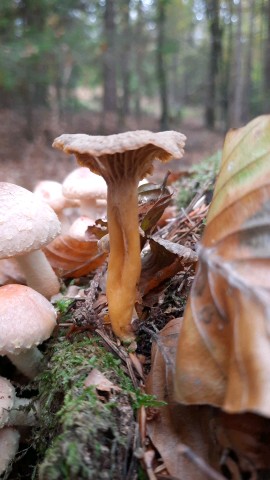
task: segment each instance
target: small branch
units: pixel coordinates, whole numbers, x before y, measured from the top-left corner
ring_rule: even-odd
[[[227,480],[224,476],[220,474],[205,462],[203,459],[193,452],[191,448],[184,444],[180,444],[177,449],[178,453],[185,455],[187,458],[189,460],[195,465],[203,472],[207,475],[209,479],[214,480]]]

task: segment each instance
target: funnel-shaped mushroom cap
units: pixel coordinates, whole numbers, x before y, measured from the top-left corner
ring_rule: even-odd
[[[0,316],[1,320],[0,337],[0,354],[5,355],[11,353],[19,353],[20,350],[29,349],[33,346],[37,345],[47,339],[51,334],[56,324],[56,313],[50,302],[40,294],[29,287],[17,284],[15,285],[10,284],[0,287]]]
[[[5,258],[23,254],[39,248],[53,240],[60,232],[60,223],[55,213],[50,206],[38,198],[31,192],[19,186],[4,182],[0,182],[0,203],[1,207],[0,218],[0,258]]]
[[[91,136],[84,134],[64,134],[54,140],[53,147],[63,150],[66,153],[75,154],[80,164],[89,168],[94,172],[103,176],[107,182],[110,180],[117,180],[117,176],[127,176],[137,174],[139,179],[143,178],[147,173],[151,173],[152,161],[156,159],[163,161],[169,161],[172,157],[181,158],[183,155],[183,148],[185,144],[186,137],[181,133],[173,131],[168,131],[155,133],[143,130],[128,132],[106,136]],[[104,160],[111,155],[114,159],[113,164],[104,166],[100,159]],[[128,165],[122,165],[122,158],[128,159]],[[141,155],[137,151],[141,149]],[[117,171],[120,167],[121,172]]]

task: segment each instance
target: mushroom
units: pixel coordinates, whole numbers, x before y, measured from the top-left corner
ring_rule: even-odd
[[[36,424],[36,419],[35,414],[33,408],[29,412],[24,409],[32,403],[30,399],[16,397],[15,389],[9,380],[3,377],[0,377],[0,429],[7,425],[12,426],[32,426]]]
[[[0,317],[1,321],[0,336],[0,355],[6,355],[17,368],[25,375],[30,378],[34,378],[39,371],[41,361],[43,356],[36,346],[48,338],[51,334],[56,324],[56,313],[50,302],[40,294],[31,288],[23,285],[15,284],[11,284],[0,287]]]
[[[96,222],[94,220],[86,216],[80,216],[73,222],[69,229],[67,233],[67,235],[77,240],[82,241],[86,241],[85,235],[87,230],[89,226],[93,226]]]
[[[80,207],[81,215],[96,219],[104,214],[106,210],[107,187],[105,181],[100,176],[93,173],[87,168],[83,167],[74,170],[66,177],[63,183],[63,195],[69,199],[80,199]]]
[[[66,198],[63,194],[62,189],[62,185],[60,182],[48,180],[44,180],[39,182],[38,182],[33,191],[34,195],[47,203],[56,213],[58,218],[61,223],[61,233],[66,233],[71,223],[68,217],[65,213],[65,209],[72,207],[79,207],[79,201],[74,200]]]
[[[180,133],[172,131],[154,133],[147,131],[135,131],[107,136],[90,136],[83,134],[65,134],[55,139],[53,146],[69,154],[75,154],[80,165],[87,167],[104,178],[108,186],[107,203],[108,227],[110,239],[110,249],[107,284],[107,293],[109,313],[114,333],[121,339],[125,341],[131,341],[134,336],[131,325],[132,314],[136,298],[136,285],[139,279],[141,270],[139,228],[138,223],[138,206],[137,189],[139,181],[152,171],[152,163],[156,159],[166,162],[173,157],[182,158],[185,136]]]
[[[0,475],[4,473],[7,468],[9,464],[13,459],[18,450],[19,446],[19,442],[20,434],[16,429],[7,427],[0,430]]]
[[[1,208],[0,219],[0,259],[5,258],[16,257],[21,270],[26,278],[26,283],[40,293],[48,298],[59,292],[60,286],[57,278],[43,252],[39,249],[54,239],[60,232],[60,223],[54,211],[44,202],[39,199],[31,192],[19,186],[4,182],[0,182],[0,204]]]

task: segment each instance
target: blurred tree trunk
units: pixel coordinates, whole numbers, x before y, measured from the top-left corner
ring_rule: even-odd
[[[144,24],[142,6],[142,0],[138,0],[136,12],[137,12],[137,20],[135,30],[136,47],[135,54],[135,69],[136,69],[135,75],[137,82],[137,84],[133,94],[134,101],[135,113],[137,120],[139,120],[142,114],[141,101],[142,98],[141,85],[143,81],[143,73],[142,69],[143,59],[143,49],[142,38],[144,27],[143,29]]]
[[[103,113],[112,112],[117,112],[117,95],[116,72],[116,37],[115,14],[115,4],[114,0],[106,0],[104,10],[104,29],[103,62]]]
[[[241,126],[242,121],[244,81],[244,64],[243,66],[244,58],[244,45],[242,41],[242,1],[240,0],[236,6],[237,21],[236,30],[235,41],[235,45],[232,65],[231,72],[228,116],[229,120],[229,128],[235,128]]]
[[[166,40],[165,36],[166,18],[166,8],[167,0],[157,0],[157,77],[159,89],[159,93],[161,109],[160,126],[161,130],[167,130],[169,126],[168,101],[168,94],[167,75],[165,57],[164,55],[165,51],[165,44]]]
[[[122,36],[120,40],[121,50],[120,66],[121,70],[122,93],[121,104],[121,118],[123,124],[126,116],[130,113],[130,80],[131,70],[130,59],[132,43],[130,19],[130,0],[121,0],[121,8],[120,8],[122,28]]]
[[[266,0],[265,13],[266,20],[267,26],[267,35],[265,43],[264,66],[264,100],[263,98],[264,103],[263,108],[265,113],[270,113],[270,0]]]
[[[210,45],[209,66],[208,73],[207,92],[205,114],[205,121],[206,127],[212,129],[215,127],[216,115],[216,106],[217,80],[222,51],[222,28],[220,24],[220,0],[206,0],[206,12],[208,21],[208,25],[210,37]]]
[[[252,56],[253,50],[254,28],[254,15],[255,11],[254,10],[255,4],[254,0],[249,0],[248,5],[249,14],[248,25],[248,35],[246,49],[245,68],[244,77],[243,96],[242,119],[243,123],[247,123],[250,118],[251,103],[252,83],[252,72],[253,54]],[[269,3],[270,6],[270,0]]]

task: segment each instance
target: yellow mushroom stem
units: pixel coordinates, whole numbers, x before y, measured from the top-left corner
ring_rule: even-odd
[[[124,179],[112,184],[108,184],[107,205],[108,221],[108,225],[110,240],[110,251],[108,268],[107,289],[108,308],[113,331],[121,340],[128,341],[132,340],[134,336],[131,325],[132,314],[136,298],[136,286],[139,280],[141,270],[140,245],[138,215],[138,200],[137,193],[138,179]]]

